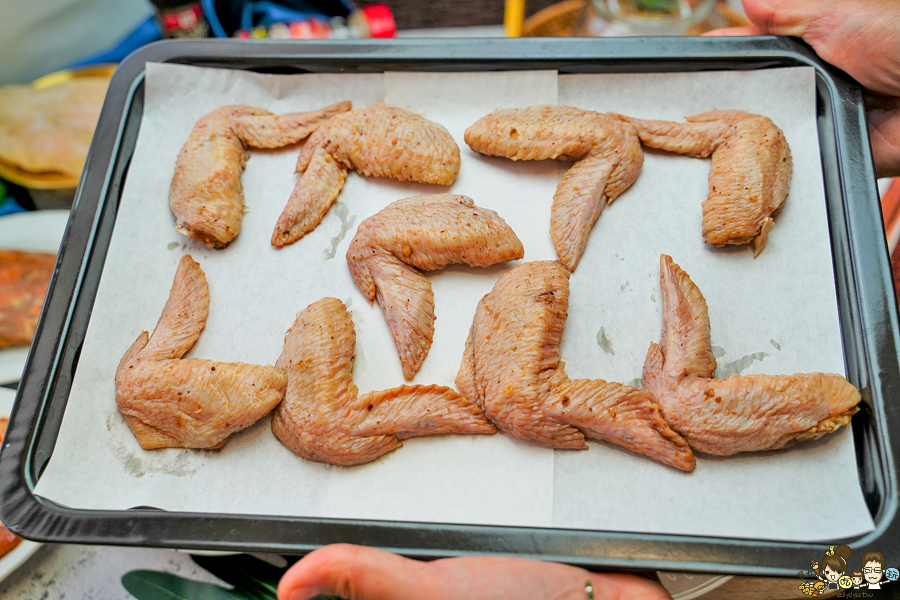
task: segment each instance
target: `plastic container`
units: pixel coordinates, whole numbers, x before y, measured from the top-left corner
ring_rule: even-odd
[[[234,37],[240,39],[349,39],[372,38],[393,38],[396,33],[396,25],[390,8],[383,4],[375,4],[352,11],[346,18],[339,16],[328,18],[321,16],[310,16],[300,20],[275,22],[267,27],[260,26],[249,29],[244,28],[235,32]]]

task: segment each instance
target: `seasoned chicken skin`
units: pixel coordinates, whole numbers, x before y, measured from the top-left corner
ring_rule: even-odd
[[[419,270],[429,271],[460,263],[479,268],[524,257],[523,245],[512,230],[496,212],[475,206],[471,198],[453,193],[412,197],[396,201],[361,223],[348,249],[346,257],[355,284],[371,303],[377,298],[390,329],[402,363],[405,378],[410,381],[419,369],[431,346],[434,332],[434,298],[430,282]]]
[[[167,447],[202,448],[220,448],[233,433],[248,427],[265,415],[283,398],[287,382],[284,372],[276,367],[181,358],[195,343],[205,325],[209,304],[208,285],[204,273],[193,259],[186,255],[181,259],[167,303],[152,335],[143,332],[125,354],[116,373],[116,401],[127,423],[144,449]]]
[[[637,133],[631,125],[610,115],[565,106],[539,105],[523,109],[512,109],[495,112],[481,119],[466,130],[465,141],[475,151],[485,155],[506,157],[515,160],[537,160],[552,159],[577,161],[564,175],[556,191],[551,212],[551,234],[560,262],[570,271],[574,271],[586,246],[591,229],[604,208],[630,187],[637,177],[643,163],[643,155]]]
[[[433,385],[405,386],[359,395],[352,374],[356,339],[352,320],[343,303],[333,298],[323,298],[302,311],[286,334],[283,353],[276,364],[287,372],[288,386],[284,401],[273,411],[272,432],[290,449],[306,459],[340,465],[355,465],[369,462],[401,446],[403,439],[434,434],[490,434],[496,431],[479,408],[451,388]]]
[[[340,102],[320,110],[276,115],[261,109],[244,106],[227,106],[216,109],[199,120],[179,153],[169,195],[170,207],[177,221],[176,228],[180,233],[204,243],[212,248],[224,248],[239,234],[244,203],[241,176],[248,157],[247,148],[278,148],[304,140],[323,123],[335,115],[348,111],[352,105],[348,102]]]
[[[460,155],[458,146],[445,128],[414,113],[385,103],[379,103],[369,107],[351,111],[334,119],[311,136],[301,150],[296,171],[302,173],[273,232],[271,245],[281,247],[297,241],[317,226],[339,194],[349,169],[354,169],[363,175],[450,186],[455,179],[460,169]]]
[[[475,401],[500,430],[517,438],[560,449],[586,449],[585,437],[616,444],[682,470],[693,471],[695,460],[686,442],[665,423],[657,405],[642,391],[622,384],[600,380],[569,380],[559,359],[559,349],[565,325],[569,297],[568,271],[557,262],[528,262],[515,268],[499,279],[492,291],[479,302],[455,383],[464,396]]]
[[[845,425],[858,410],[860,395],[855,387],[839,375],[816,373],[787,375],[733,375],[723,380],[713,379],[717,361],[711,352],[709,319],[705,299],[687,274],[665,254],[660,260],[663,317],[661,346],[651,342],[643,369],[643,388],[659,404],[668,423],[685,438],[694,450],[715,455],[730,455],[742,452],[784,448],[799,441],[814,440]]]
[[[764,247],[774,223],[772,215],[781,209],[788,194],[792,170],[791,152],[783,132],[769,119],[763,116],[734,110],[708,112],[686,118],[688,123],[644,120],[625,117],[637,130],[642,142],[650,147],[701,158],[712,156],[708,197],[703,203],[702,234],[706,243],[717,245],[754,243],[754,255],[758,255]]]

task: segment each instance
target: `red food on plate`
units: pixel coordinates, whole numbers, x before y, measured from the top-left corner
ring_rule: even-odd
[[[46,292],[56,259],[56,254],[37,253],[8,250],[0,250],[0,347],[19,345],[30,345],[35,332]]]
[[[5,555],[17,546],[21,541],[21,539],[10,532],[0,523],[0,557]],[[8,422],[8,418],[0,418],[0,444],[2,444],[3,438]]]

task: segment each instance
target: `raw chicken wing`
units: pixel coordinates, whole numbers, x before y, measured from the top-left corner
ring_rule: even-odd
[[[688,444],[665,423],[657,406],[645,392],[622,384],[600,380],[569,380],[558,356],[567,314],[569,290],[569,273],[557,262],[533,262],[518,266],[499,279],[492,291],[479,302],[466,345],[456,384],[463,394],[477,403],[500,430],[517,438],[560,449],[586,449],[585,437],[616,444],[682,470],[691,472],[696,464]]]
[[[472,199],[462,195],[440,194],[406,198],[393,203],[361,223],[346,255],[351,274],[356,285],[370,302],[377,298],[387,321],[400,357],[406,379],[412,379],[424,360],[431,346],[434,332],[434,298],[430,282],[419,270],[429,271],[460,263],[480,267],[520,259],[525,255],[522,243],[502,218],[494,211],[475,206]]]
[[[501,110],[484,117],[466,130],[465,141],[475,152],[518,160],[537,160],[552,159],[577,161],[564,175],[555,193],[551,214],[551,235],[560,261],[570,271],[574,271],[585,249],[591,229],[604,208],[630,187],[639,174],[643,161],[643,155],[637,133],[628,123],[609,115],[567,106],[540,105],[522,109]]]
[[[860,395],[855,387],[839,375],[816,373],[788,375],[733,375],[723,380],[713,379],[717,361],[711,351],[709,319],[706,302],[699,289],[685,272],[665,254],[660,260],[663,318],[661,346],[651,342],[644,365],[643,388],[659,404],[668,423],[685,438],[694,450],[715,455],[730,455],[742,452],[784,448],[800,441],[816,439],[845,425],[858,410]]]
[[[209,304],[208,285],[204,273],[193,259],[186,255],[181,259],[169,298],[152,336],[143,332],[125,354],[116,373],[116,401],[127,423],[144,449],[167,447],[202,448],[220,448],[233,433],[250,426],[270,411],[283,398],[287,382],[285,374],[276,367],[181,358],[195,343],[205,325]]]
[[[363,175],[450,186],[461,168],[459,148],[445,128],[414,113],[385,103],[379,103],[367,108],[355,110],[339,116],[317,131],[305,144],[298,160],[297,171],[302,173],[273,232],[271,245],[281,247],[297,241],[317,226],[339,194],[349,169],[354,169]]]
[[[343,303],[333,298],[324,298],[303,310],[286,334],[284,350],[276,365],[287,372],[288,384],[285,399],[274,411],[272,421],[273,432],[290,450],[310,460],[348,466],[369,462],[401,446],[403,439],[434,434],[490,434],[496,431],[479,408],[451,388],[433,385],[404,386],[360,395],[353,381],[355,338],[353,322]]]
[[[732,110],[708,112],[686,118],[688,123],[646,120],[623,117],[635,126],[643,143],[650,147],[701,158],[712,156],[708,197],[703,203],[702,232],[705,242],[718,246],[754,242],[754,254],[758,255],[763,250],[774,223],[772,215],[780,210],[788,194],[792,170],[792,159],[789,146],[782,131],[769,119],[763,116]]]
[[[335,115],[350,110],[350,102],[340,102],[320,110],[276,115],[261,109],[244,106],[227,106],[216,109],[199,120],[179,153],[169,195],[170,207],[177,220],[176,227],[180,233],[200,241],[213,248],[224,248],[239,234],[244,203],[241,176],[248,157],[247,148],[277,148],[296,143],[307,137],[323,123]]]

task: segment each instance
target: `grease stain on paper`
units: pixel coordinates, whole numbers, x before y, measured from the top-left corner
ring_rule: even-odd
[[[122,426],[131,436],[131,432],[123,418],[117,413],[108,415],[106,422],[107,429],[110,433],[108,444],[111,453],[122,466],[125,473],[135,478],[140,478],[149,473],[162,473],[179,477],[191,476],[196,472],[196,468],[192,468],[188,465],[189,451],[185,449],[170,449],[162,453],[153,452],[151,456],[144,457],[136,455],[129,449],[127,444],[118,435],[117,431],[122,431]],[[117,415],[121,423],[115,422]]]
[[[780,351],[781,349],[781,345],[773,339],[771,339],[770,342],[773,347],[777,350]]]
[[[722,379],[734,374],[740,374],[745,370],[751,366],[754,361],[761,361],[770,355],[766,352],[758,352],[747,355],[729,363],[725,363],[719,366],[716,371],[716,378]]]
[[[718,359],[719,358],[720,358],[726,354],[726,350],[722,347],[718,346],[711,346],[711,350],[714,357]]]
[[[323,258],[325,261],[333,259],[336,253],[337,247],[346,236],[355,223],[357,215],[349,215],[349,209],[347,205],[340,202],[336,202],[333,208],[334,212],[341,222],[341,228],[338,234],[331,239],[330,245],[330,249],[323,250]]]
[[[171,251],[178,247],[180,245],[178,241],[174,241],[167,244],[167,250]]]
[[[642,378],[635,378],[627,383],[626,385],[637,389],[642,389]]]
[[[614,356],[615,352],[610,341],[605,332],[605,328],[601,327],[596,336],[597,342],[601,349],[606,353]]]

